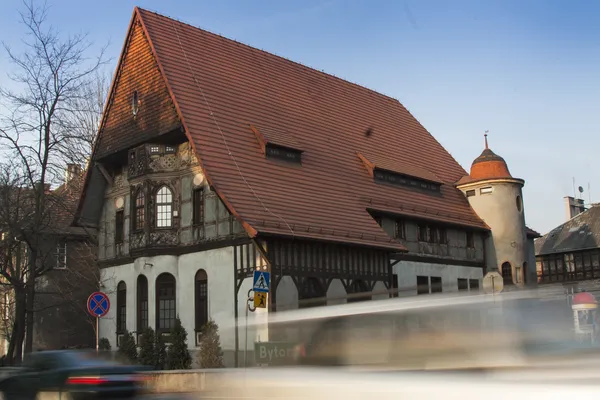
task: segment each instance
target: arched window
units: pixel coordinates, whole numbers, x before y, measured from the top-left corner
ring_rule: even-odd
[[[197,271],[195,278],[195,330],[200,331],[205,325],[208,321],[208,284],[206,271],[202,269]]]
[[[351,294],[368,293],[370,291],[367,285],[364,281],[360,280],[354,280],[348,288],[348,293]],[[347,301],[348,303],[369,300],[371,300],[371,294],[357,297],[353,296],[349,297]]]
[[[299,302],[300,300],[299,308],[306,308],[326,305],[326,294],[325,290],[319,280],[313,277],[305,278],[303,284],[299,292]]]
[[[156,282],[156,328],[157,332],[168,332],[174,326],[176,315],[176,282],[174,276],[168,273],[163,273],[157,277]]]
[[[145,195],[143,189],[139,189],[136,195],[135,199],[134,226],[134,231],[139,231],[144,229],[145,219]]]
[[[137,330],[139,334],[141,332],[148,327],[148,282],[147,278],[143,275],[139,275],[137,279]]]
[[[167,186],[163,186],[157,191],[156,198],[156,228],[168,228],[172,226],[172,208],[173,198],[171,190]]]
[[[512,268],[510,263],[508,262],[504,262],[501,267],[501,274],[503,278],[503,282],[505,286],[507,285],[511,285],[513,284],[512,273]]]
[[[117,333],[123,333],[126,329],[126,285],[124,281],[120,281],[117,286],[117,323],[116,325],[117,329]]]

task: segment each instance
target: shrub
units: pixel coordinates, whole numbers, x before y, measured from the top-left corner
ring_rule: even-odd
[[[165,343],[162,334],[155,334],[155,351],[156,355],[155,362],[155,370],[161,370],[165,369],[167,356],[166,344]]]
[[[224,368],[223,359],[223,352],[221,348],[218,330],[218,326],[214,321],[210,320],[203,328],[200,343],[200,350],[198,355],[201,368]]]
[[[118,354],[124,361],[132,363],[136,363],[138,357],[137,348],[134,337],[132,333],[125,330],[122,338],[119,344]]]
[[[141,365],[156,367],[158,355],[156,351],[156,343],[155,332],[151,327],[147,327],[140,336],[139,341],[140,347],[139,351],[138,360]]]
[[[99,339],[99,343],[98,344],[99,350],[106,351],[110,351],[111,349],[110,341],[107,338],[103,337]]]
[[[182,325],[178,316],[175,320],[175,324],[170,333],[170,344],[167,350],[166,365],[167,369],[174,370],[189,369],[191,366],[191,357],[187,347],[187,333],[185,329]]]

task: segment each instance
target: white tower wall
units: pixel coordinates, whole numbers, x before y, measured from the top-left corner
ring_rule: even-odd
[[[524,280],[525,264],[528,260],[528,252],[522,193],[523,180],[514,179],[493,179],[462,185],[458,187],[465,193],[474,190],[476,194],[468,196],[468,200],[472,208],[488,225],[492,231],[491,238],[486,245],[486,263],[489,271],[494,269],[501,273],[501,265],[506,262],[511,264],[513,281],[516,284],[522,284]]]

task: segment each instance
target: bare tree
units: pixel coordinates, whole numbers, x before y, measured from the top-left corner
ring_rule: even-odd
[[[86,83],[81,89],[81,95],[78,99],[73,99],[73,107],[70,113],[66,117],[64,123],[69,134],[60,144],[62,154],[72,163],[85,166],[91,153],[92,148],[95,141],[103,110],[104,103],[108,95],[110,83],[110,76],[99,72],[94,75],[94,78]]]
[[[98,74],[105,63],[103,47],[95,57],[88,57],[92,46],[84,34],[64,36],[47,24],[48,8],[46,4],[39,6],[30,1],[24,4],[24,10],[20,13],[21,21],[26,30],[23,53],[17,53],[4,43],[4,48],[13,67],[8,75],[15,88],[0,87],[0,96],[3,100],[0,110],[0,147],[3,152],[2,156],[13,161],[8,168],[6,184],[10,192],[26,195],[28,201],[17,204],[18,211],[10,210],[5,213],[8,219],[3,224],[10,227],[10,235],[18,241],[26,243],[29,253],[23,273],[14,275],[5,269],[9,266],[4,264],[2,276],[9,281],[15,290],[15,322],[11,336],[16,344],[11,343],[16,361],[20,360],[19,344],[25,339],[25,352],[30,352],[32,348],[36,280],[53,267],[52,254],[48,249],[48,239],[52,226],[52,214],[62,200],[56,196],[50,196],[49,186],[61,182],[66,164],[72,161],[88,159],[93,132],[84,128],[81,117],[91,110],[97,99],[90,98],[90,91],[98,82]],[[26,317],[21,321],[21,309]],[[10,206],[15,205],[11,198]]]

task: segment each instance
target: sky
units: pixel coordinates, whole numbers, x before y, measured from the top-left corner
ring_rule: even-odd
[[[114,72],[134,6],[140,6],[335,75],[398,99],[453,156],[467,170],[484,148],[483,133],[489,129],[489,146],[506,160],[512,175],[525,180],[524,201],[527,225],[543,234],[565,221],[564,196],[573,195],[573,183],[584,188],[583,197],[586,203],[600,201],[600,136],[598,132],[600,111],[600,2],[577,0],[392,0],[212,1],[190,0],[153,1],[107,0],[99,1],[49,0],[49,22],[64,34],[87,33],[94,44],[93,52],[106,44],[110,75]],[[23,31],[18,12],[23,7],[20,0],[0,0],[0,39],[18,52]],[[4,52],[0,52],[0,85],[7,84],[6,76],[10,68]]]

